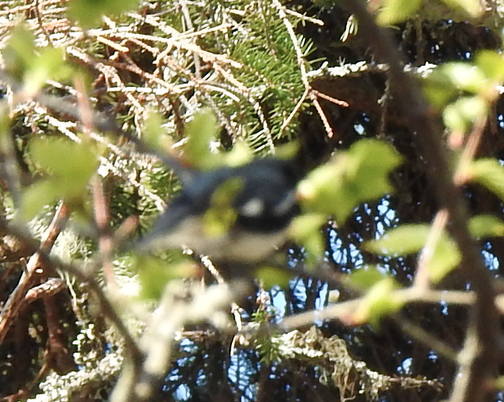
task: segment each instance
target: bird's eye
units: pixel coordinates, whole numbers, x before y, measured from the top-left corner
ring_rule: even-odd
[[[264,211],[265,205],[264,207],[264,202],[259,198],[253,198],[248,201],[239,208],[239,211],[242,216],[249,217],[251,218],[260,216]]]

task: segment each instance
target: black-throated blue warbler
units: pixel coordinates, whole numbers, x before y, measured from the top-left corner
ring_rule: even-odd
[[[164,249],[184,246],[199,254],[206,255],[218,262],[245,264],[255,264],[267,259],[285,240],[285,232],[290,222],[300,212],[296,199],[296,186],[302,176],[298,167],[294,161],[273,158],[256,159],[238,167],[223,167],[206,171],[196,171],[185,169],[175,162],[175,170],[181,181],[183,187],[179,195],[172,200],[156,222],[151,233],[141,242],[150,249]]]

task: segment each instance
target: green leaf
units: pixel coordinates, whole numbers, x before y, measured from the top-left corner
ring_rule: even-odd
[[[162,148],[162,143],[164,138],[167,138],[166,133],[162,126],[163,120],[161,114],[154,111],[149,110],[148,114],[145,120],[145,128],[143,132],[143,140],[151,147],[155,149]]]
[[[227,180],[216,189],[211,198],[211,205],[204,215],[203,220],[204,222],[203,229],[206,235],[210,237],[217,237],[227,234],[235,222],[237,217],[237,212],[233,207],[233,203],[238,193],[243,186],[243,182],[238,178],[231,178]]]
[[[79,144],[63,138],[37,137],[30,142],[30,155],[38,166],[47,173],[60,179],[69,185],[78,187],[86,185],[98,166],[97,156],[90,147],[84,144]]]
[[[79,23],[84,28],[91,28],[100,24],[103,15],[116,16],[126,11],[132,10],[138,5],[139,1],[137,0],[71,0],[68,4],[68,11],[70,18]]]
[[[463,62],[450,62],[441,67],[435,69],[424,81],[424,91],[430,102],[437,107],[444,107],[448,102],[453,100],[460,95],[460,91],[467,91],[483,97],[463,98],[460,104],[452,106],[456,111],[456,117],[453,110],[445,111],[445,121],[451,123],[450,127],[464,125],[467,121],[488,111],[488,93],[495,93],[495,85],[500,84],[504,78],[504,60],[501,55],[493,51],[482,51],[477,53],[474,64]],[[468,113],[471,115],[464,118],[464,113]],[[457,125],[457,121],[462,122]]]
[[[499,376],[494,380],[493,385],[496,389],[504,390],[504,376]]]
[[[47,180],[40,180],[23,191],[21,199],[20,211],[22,219],[28,221],[32,219],[42,210],[44,206],[54,204],[60,199],[60,194],[52,182]]]
[[[382,141],[367,139],[356,143],[346,152],[341,152],[328,163],[314,170],[300,184],[298,188],[298,194],[304,208],[309,212],[313,212],[334,215],[339,223],[343,223],[357,206],[362,202],[374,200],[392,192],[394,188],[389,184],[388,174],[400,164],[402,158],[392,146]]]
[[[152,299],[156,300],[160,298],[167,283],[174,279],[187,277],[194,273],[195,265],[186,258],[179,251],[172,251],[168,257],[169,261],[144,254],[136,256],[132,259],[131,266],[135,272],[138,272],[138,276],[141,286],[141,291],[140,296],[144,299]]]
[[[388,177],[391,171],[398,167],[401,164],[402,158],[394,148],[388,143],[375,140],[361,140],[352,146],[348,152],[348,159],[347,174],[345,178],[346,188],[353,193],[358,203],[361,201],[378,198],[393,191],[393,187],[390,185]]]
[[[472,181],[480,184],[485,187],[499,197],[504,202],[504,167],[500,165],[496,159],[487,158],[484,158],[473,161],[469,168],[469,173]]]
[[[452,84],[449,78],[443,71],[441,67],[436,67],[423,81],[423,91],[430,104],[434,107],[443,108],[446,104],[454,99],[458,95],[458,91]]]
[[[406,224],[387,231],[380,239],[371,241],[365,244],[365,249],[376,254],[391,256],[402,256],[419,252],[424,246],[430,229],[429,225],[423,224]]]
[[[480,92],[485,85],[486,81],[486,77],[483,71],[479,68],[469,63],[459,62],[451,62],[441,67],[442,71],[450,80],[455,87],[459,89],[471,92],[476,94]]]
[[[383,8],[381,9],[377,19],[378,24],[383,25],[387,25],[396,24],[402,22],[411,17],[415,14],[420,7],[421,3],[421,0],[383,0]]]
[[[90,148],[83,144],[78,144],[66,139],[45,137],[37,137],[30,142],[30,156],[34,163],[48,176],[29,187],[23,194],[22,207],[22,215],[29,220],[43,206],[62,199],[71,203],[82,204],[86,193],[88,183],[98,167],[97,157]]]
[[[186,133],[188,141],[184,149],[188,159],[202,170],[214,168],[220,165],[221,156],[211,152],[210,144],[217,139],[218,130],[217,119],[210,109],[202,109],[195,114],[193,119],[187,124]]]
[[[432,258],[428,267],[430,280],[434,283],[439,283],[443,278],[460,264],[461,260],[461,254],[455,242],[445,234],[443,235],[436,245]]]
[[[504,236],[504,221],[494,216],[490,215],[478,215],[471,218],[469,224],[469,230],[472,236],[476,238],[483,238]]]
[[[57,81],[63,81],[71,77],[72,71],[71,67],[64,60],[64,50],[61,48],[54,48],[49,46],[41,50],[39,55],[31,61],[29,69],[26,72],[23,82],[23,89],[26,93],[35,95],[46,83],[49,78]]]
[[[48,46],[39,49],[35,47],[33,34],[24,25],[20,24],[13,31],[6,46],[2,52],[8,74],[18,81],[23,83],[22,92],[27,96],[34,96],[46,83],[48,79],[60,80],[65,80],[71,76],[72,70],[69,65],[64,59],[64,49]]]
[[[384,273],[380,271],[375,267],[369,267],[369,266],[362,269],[358,269],[345,277],[345,283],[351,287],[362,291],[366,291],[373,287],[377,283],[381,281],[387,277]]]
[[[36,50],[33,33],[23,24],[19,24],[13,29],[5,47],[2,51],[3,60],[5,64],[5,69],[8,75],[19,81],[21,81],[26,71],[29,67],[31,62],[36,58]]]
[[[219,166],[240,166],[249,162],[253,159],[253,154],[251,150],[247,144],[243,141],[238,140],[233,146],[232,150],[223,154],[219,154],[219,158],[218,162]]]
[[[293,276],[292,274],[288,272],[284,269],[280,269],[275,267],[267,266],[261,266],[255,273],[254,277],[260,281],[262,285],[265,289],[270,289],[274,287],[274,286],[278,286],[282,288],[286,288]]]
[[[476,64],[490,82],[489,84],[493,86],[496,84],[501,83],[504,79],[504,58],[498,53],[494,51],[486,50],[477,52],[475,59]]]
[[[404,304],[404,300],[396,296],[393,292],[397,287],[397,286],[392,277],[386,277],[381,280],[372,286],[370,290],[366,294],[355,312],[352,316],[352,320],[355,324],[359,324],[369,322],[372,326],[377,327],[382,317],[388,315],[392,314],[400,310]]]
[[[402,256],[419,252],[424,246],[430,232],[430,227],[425,224],[411,224],[397,227],[386,232],[382,238],[366,243],[365,249],[376,254],[394,257]],[[459,249],[453,240],[445,233],[443,233],[436,245],[428,266],[430,277],[432,281],[437,282],[460,264],[461,256]]]
[[[462,97],[455,102],[448,105],[443,112],[443,119],[446,126],[451,129],[457,131],[466,131],[476,119],[483,117],[488,113],[489,104],[485,99],[479,96],[475,96],[471,97]]]
[[[303,245],[306,249],[307,252],[316,257],[322,256],[324,252],[324,240],[321,231],[321,227],[327,220],[324,214],[309,213],[308,214],[304,214],[297,217],[293,220],[289,228],[289,236],[296,241],[296,243]]]
[[[463,10],[467,13],[472,17],[477,17],[481,15],[484,11],[479,0],[442,0],[445,4],[452,8],[459,8]]]

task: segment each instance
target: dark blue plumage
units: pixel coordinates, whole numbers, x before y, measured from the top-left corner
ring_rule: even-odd
[[[251,263],[261,261],[272,253],[285,239],[285,230],[291,221],[300,212],[295,196],[296,185],[302,176],[294,162],[279,159],[267,158],[254,160],[247,164],[236,167],[225,167],[204,172],[186,171],[179,173],[183,186],[181,193],[170,203],[167,209],[158,219],[151,234],[144,240],[143,244],[149,244],[149,248],[169,248],[185,246],[198,253],[208,255],[216,260]],[[237,185],[229,187],[229,208],[234,211],[233,219],[224,233],[208,233],[204,217],[213,208],[218,208],[213,204],[216,191],[228,191],[226,186],[231,180]],[[176,170],[184,169],[178,165]]]

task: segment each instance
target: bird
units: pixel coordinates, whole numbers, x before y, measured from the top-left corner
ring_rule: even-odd
[[[162,250],[180,247],[188,248],[198,254],[207,256],[214,261],[229,264],[252,265],[267,260],[286,239],[286,231],[293,218],[299,214],[300,207],[296,198],[296,187],[302,176],[298,164],[293,160],[268,157],[254,159],[248,163],[238,166],[226,166],[204,171],[199,171],[187,168],[177,161],[170,158],[164,161],[173,168],[182,185],[182,190],[168,205],[166,209],[158,218],[151,231],[141,242],[146,247],[150,249]]]

